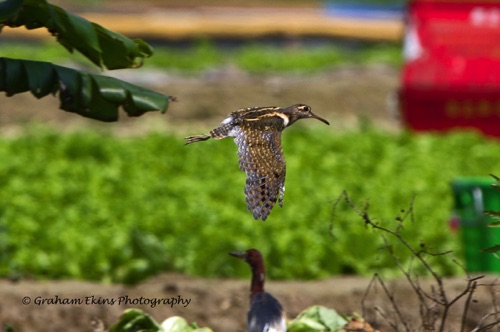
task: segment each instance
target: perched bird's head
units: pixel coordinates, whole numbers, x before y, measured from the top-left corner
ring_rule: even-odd
[[[255,296],[256,294],[264,292],[265,273],[265,269],[263,259],[261,253],[256,249],[249,249],[242,252],[229,252],[230,255],[243,260],[247,262],[250,266],[252,272],[251,293],[251,297]]]
[[[261,253],[256,249],[248,249],[248,250],[241,252],[230,252],[229,254],[234,257],[239,258],[246,261],[250,266],[263,265],[263,261]]]
[[[284,109],[283,114],[285,114],[289,119],[289,123],[288,121],[287,126],[289,126],[295,122],[300,119],[310,118],[314,118],[328,125],[330,125],[328,121],[312,113],[311,108],[310,106],[303,104],[296,104],[291,106]]]

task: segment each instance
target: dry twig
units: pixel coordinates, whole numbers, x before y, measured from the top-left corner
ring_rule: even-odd
[[[478,281],[485,276],[468,277],[464,289],[457,295],[450,299],[445,289],[443,279],[432,267],[426,257],[431,256],[448,255],[449,251],[441,253],[433,253],[428,251],[424,243],[420,243],[418,248],[413,247],[402,235],[400,231],[404,228],[404,221],[409,217],[412,224],[414,220],[413,208],[414,198],[410,202],[409,207],[402,216],[397,216],[398,225],[392,230],[377,223],[370,216],[368,210],[369,206],[367,202],[361,210],[355,206],[345,190],[334,204],[334,212],[340,202],[344,202],[357,214],[361,217],[366,226],[380,232],[385,248],[398,268],[403,274],[406,280],[417,297],[419,304],[422,329],[434,331],[444,332],[447,325],[450,311],[460,300],[464,300],[460,332],[465,331],[467,317],[470,305],[473,300],[473,295],[478,285]],[[382,309],[376,306],[375,311],[379,313],[395,331],[401,331],[400,326],[405,331],[416,331],[401,311],[396,298],[388,289],[380,276],[376,272],[369,284],[362,300],[363,315],[366,315],[366,298],[376,283],[380,284],[394,312],[396,320],[392,321]],[[412,257],[430,273],[435,283],[431,288],[431,293],[425,291],[412,271],[413,262],[409,268],[405,268],[395,253],[388,237],[394,238],[410,252]],[[482,331],[500,325],[500,320],[497,316],[499,312],[495,309],[495,312],[485,315],[474,331]],[[493,316],[494,321],[483,326],[484,321]],[[333,237],[333,221],[329,228]],[[494,299],[493,303],[496,308],[496,303]]]

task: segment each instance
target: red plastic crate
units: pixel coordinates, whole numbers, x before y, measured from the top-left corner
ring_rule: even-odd
[[[402,72],[402,85],[399,91],[399,100],[400,110],[407,126],[417,131],[432,130],[447,130],[453,128],[477,128],[487,135],[500,136],[500,1],[410,1],[407,11],[407,22],[404,47],[405,63]]]

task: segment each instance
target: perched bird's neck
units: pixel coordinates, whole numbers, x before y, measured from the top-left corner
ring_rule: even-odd
[[[251,265],[252,272],[252,276],[250,292],[250,296],[252,297],[257,294],[263,292],[264,292],[265,274],[265,270],[263,265],[261,264]]]

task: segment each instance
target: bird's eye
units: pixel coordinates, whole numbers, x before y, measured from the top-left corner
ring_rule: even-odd
[[[312,109],[308,106],[305,105],[300,107],[303,112],[310,112],[311,110]]]

